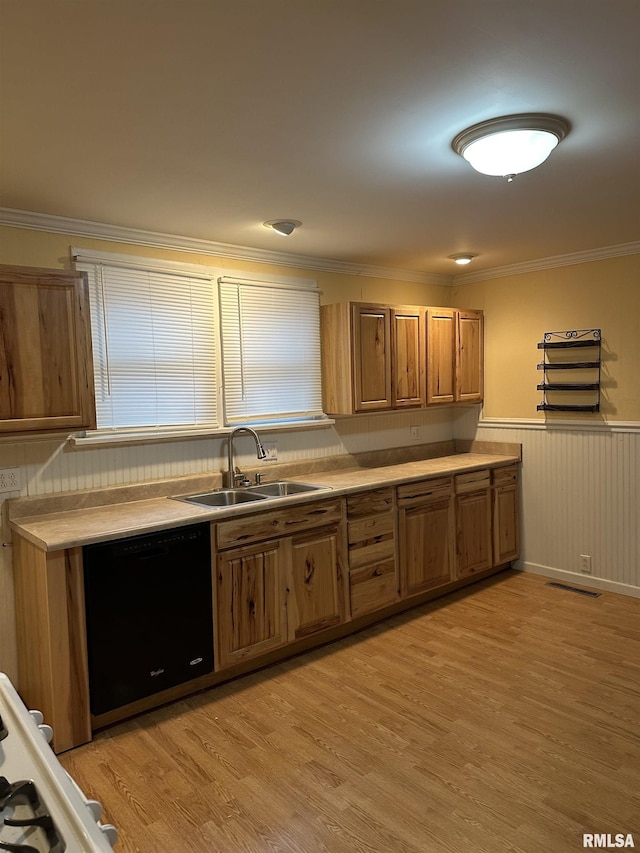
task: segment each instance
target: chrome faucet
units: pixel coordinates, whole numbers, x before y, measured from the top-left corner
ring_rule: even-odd
[[[248,479],[245,475],[234,463],[234,451],[233,440],[236,435],[243,432],[249,433],[254,439],[256,447],[257,458],[261,460],[265,459],[267,455],[265,450],[256,431],[249,427],[244,426],[240,426],[233,429],[229,435],[228,440],[228,469],[224,476],[225,480],[225,486],[228,488],[233,488],[239,485],[249,485]]]

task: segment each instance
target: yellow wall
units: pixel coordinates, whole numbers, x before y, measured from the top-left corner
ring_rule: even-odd
[[[535,367],[543,358],[536,345],[546,331],[594,328],[602,328],[603,349],[601,418],[620,421],[640,421],[640,255],[636,254],[489,280],[454,288],[453,306],[480,309],[485,311],[485,393],[484,416],[488,418],[542,418],[544,414],[535,410],[542,398],[542,392],[535,390],[542,374]],[[547,415],[548,419],[569,417],[566,413]],[[599,419],[595,414],[580,414],[580,418]]]
[[[101,251],[141,256],[241,271],[276,275],[306,277],[317,280],[322,293],[321,299],[324,304],[351,300],[446,306],[451,305],[452,287],[399,281],[341,273],[334,273],[231,259],[219,258],[214,256],[134,245],[90,238],[25,229],[0,226],[0,263],[55,268],[70,267],[70,246]]]
[[[536,345],[546,331],[601,327],[603,336],[602,416],[609,420],[640,421],[640,302],[640,255],[631,255],[493,279],[454,288],[346,274],[331,273],[168,250],[18,228],[0,227],[0,263],[68,268],[70,246],[221,267],[227,269],[316,278],[325,303],[353,300],[479,308],[485,311],[485,417],[508,418],[543,418],[535,409],[542,396],[536,388],[542,374],[535,369],[542,356]]]

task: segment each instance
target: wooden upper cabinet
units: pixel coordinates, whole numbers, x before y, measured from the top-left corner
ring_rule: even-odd
[[[0,265],[0,433],[74,430],[96,427],[88,288],[86,274],[72,271]]]
[[[386,307],[356,304],[352,308],[352,322],[354,347],[353,360],[355,383],[355,394],[354,405],[355,411],[379,410],[391,407],[391,342],[390,309]]]
[[[327,414],[350,414],[456,402],[481,402],[483,397],[483,313],[478,311],[349,302],[321,306],[323,406]]]
[[[391,393],[392,407],[397,408],[416,406],[423,406],[425,402],[424,378],[425,370],[424,345],[424,310],[418,306],[411,307],[391,307],[390,312],[392,356],[391,361]]]
[[[483,316],[482,311],[457,310],[457,351],[456,374],[456,401],[463,402],[481,402],[483,398]]]
[[[456,391],[456,360],[457,338],[457,312],[450,308],[428,308],[427,316],[427,404],[454,402]]]
[[[322,389],[324,410],[330,414],[346,414],[391,408],[391,337],[390,310],[388,306],[347,302],[321,306]]]

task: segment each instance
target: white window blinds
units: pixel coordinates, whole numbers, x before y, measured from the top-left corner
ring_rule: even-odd
[[[76,267],[89,273],[98,428],[104,429],[217,424],[215,357],[216,353],[214,284],[210,279],[184,274],[105,263],[90,263],[80,258]]]
[[[324,417],[322,411],[319,306],[319,291],[314,287],[294,286],[221,278],[219,284],[223,364],[223,390],[227,423],[319,418]]]

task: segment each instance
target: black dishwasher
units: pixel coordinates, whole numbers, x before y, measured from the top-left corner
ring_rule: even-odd
[[[213,671],[213,626],[210,525],[205,523],[83,547],[83,554],[91,713],[99,715]]]

